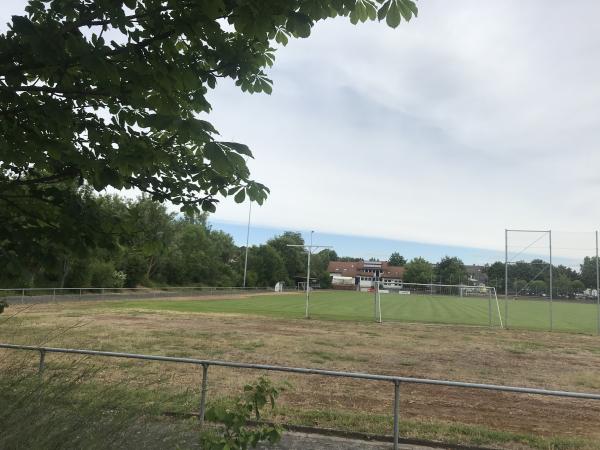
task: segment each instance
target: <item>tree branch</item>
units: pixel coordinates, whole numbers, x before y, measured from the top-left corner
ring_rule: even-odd
[[[15,92],[13,93],[22,92],[39,92],[62,95],[67,96],[73,95],[86,96],[94,96],[107,97],[112,96],[107,93],[91,90],[67,90],[56,87],[44,86],[19,86],[15,87],[5,86],[0,86],[0,90],[4,91]]]
[[[5,184],[8,188],[15,186],[33,185],[40,184],[46,184],[64,180],[72,177],[76,175],[77,171],[74,169],[69,169],[62,172],[52,175],[44,177],[31,179],[32,178],[28,178],[23,180],[17,179]],[[0,191],[7,189],[2,187],[2,183],[0,183]]]

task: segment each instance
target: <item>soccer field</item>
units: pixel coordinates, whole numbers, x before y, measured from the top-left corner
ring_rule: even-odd
[[[382,317],[384,321],[396,321],[489,326],[491,310],[491,325],[500,327],[500,318],[495,299],[489,302],[487,298],[446,296],[381,294]],[[225,313],[263,315],[287,318],[303,318],[305,310],[305,295],[301,293],[266,295],[212,299],[131,301],[119,302],[110,306],[151,310],[162,310],[198,313]],[[337,320],[370,321],[374,320],[374,295],[370,293],[347,291],[317,291],[310,294],[310,317],[316,319]],[[597,329],[597,305],[554,301],[553,306],[553,329],[560,331],[595,333]],[[548,330],[550,322],[550,305],[547,301],[521,300],[509,300],[508,309],[508,327],[537,330]],[[499,307],[503,323],[506,323],[504,299],[499,299]]]

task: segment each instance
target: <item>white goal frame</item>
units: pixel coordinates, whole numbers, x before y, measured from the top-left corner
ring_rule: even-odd
[[[495,287],[486,285],[480,286],[474,286],[462,284],[453,285],[449,284],[425,283],[408,283],[404,282],[390,289],[390,295],[394,295],[394,291],[400,291],[397,293],[407,293],[411,295],[431,295],[463,297],[473,297],[488,298],[488,308],[489,326],[492,326],[492,303],[495,303],[501,328],[504,328],[504,321],[502,316],[496,289]],[[377,319],[377,305],[379,308],[379,321],[381,321],[381,311],[380,300],[377,298],[376,314]],[[377,289],[377,297],[380,295]]]

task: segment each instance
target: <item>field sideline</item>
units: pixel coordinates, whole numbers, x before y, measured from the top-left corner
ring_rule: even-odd
[[[489,308],[488,299],[474,297],[466,298],[446,296],[381,294],[382,317],[384,321],[395,321],[488,326],[489,322]],[[248,314],[287,318],[303,318],[305,310],[305,295],[301,293],[287,293],[276,295],[265,295],[197,300],[193,299],[177,300],[120,301],[110,303],[110,308],[132,308],[150,310],[209,313]],[[372,321],[374,316],[373,293],[347,291],[314,291],[310,298],[310,318],[337,320]],[[554,301],[553,306],[553,330],[595,334],[597,329],[597,305],[585,304]],[[535,330],[547,330],[549,326],[549,303],[543,300],[509,300],[509,326],[513,328]],[[491,300],[492,326],[499,326],[500,322],[496,302]],[[498,299],[503,322],[506,322],[504,299]]]

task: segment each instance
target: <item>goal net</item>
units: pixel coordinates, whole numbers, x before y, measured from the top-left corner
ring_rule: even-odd
[[[500,305],[495,287],[480,285],[476,286],[427,283],[402,283],[395,286],[382,286],[380,290],[391,298],[396,297],[396,301],[401,301],[400,297],[404,297],[407,303],[414,303],[414,310],[424,309],[439,311],[440,320],[455,321],[459,323],[473,323],[504,326]],[[385,309],[382,314],[385,318]]]

